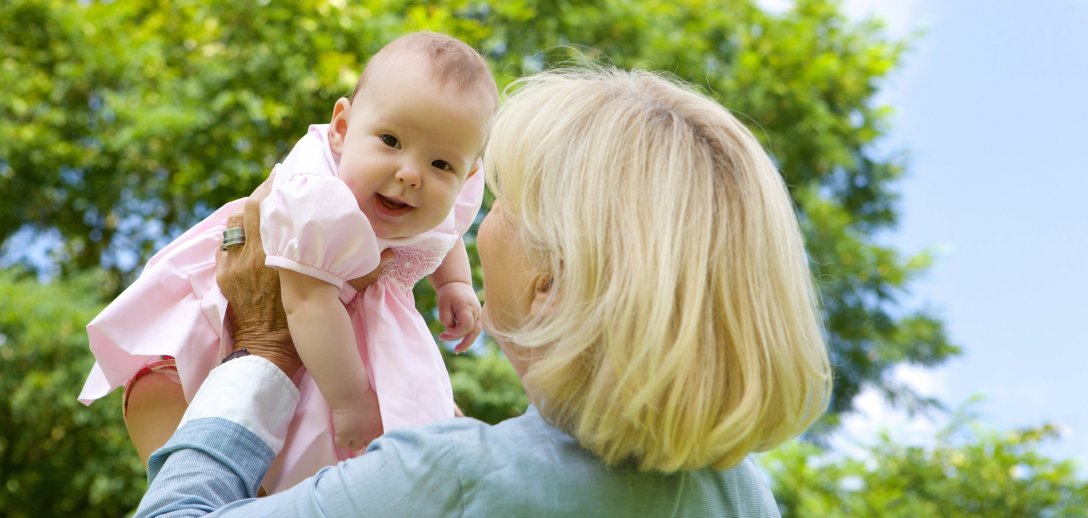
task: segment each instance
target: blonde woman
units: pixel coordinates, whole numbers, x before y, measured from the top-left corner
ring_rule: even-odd
[[[232,246],[220,255],[222,288],[233,307],[239,347],[251,354],[216,368],[201,388],[173,438],[151,458],[150,487],[139,513],[176,510],[187,503],[209,511],[230,504],[229,515],[283,516],[778,516],[774,500],[748,454],[773,447],[805,430],[824,411],[830,392],[830,368],[800,231],[784,183],[758,142],[725,108],[680,84],[652,73],[599,69],[553,71],[518,81],[498,115],[486,149],[484,168],[496,201],[477,233],[486,294],[482,320],[518,372],[532,405],[524,415],[493,426],[466,418],[390,433],[372,443],[366,455],[323,470],[300,485],[272,497],[234,502],[252,496],[279,444],[298,396],[290,379],[300,364],[278,323],[274,279],[260,269],[260,249]],[[247,230],[256,231],[252,201],[241,221]]]

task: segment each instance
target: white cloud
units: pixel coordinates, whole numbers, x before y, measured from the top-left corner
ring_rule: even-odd
[[[929,22],[923,0],[898,0],[894,1],[878,0],[847,0],[842,3],[844,12],[851,20],[859,20],[872,17],[878,17],[885,21],[888,34],[894,38],[901,38],[909,35]]]
[[[898,381],[907,384],[921,395],[928,397],[939,397],[945,394],[947,390],[947,383],[944,372],[937,370],[901,364],[896,367],[893,372],[893,377]]]
[[[842,4],[842,9],[849,19],[856,21],[875,16],[885,20],[889,35],[895,38],[901,38],[908,35],[928,22],[926,14],[928,10],[924,0],[845,0]],[[757,4],[768,12],[775,14],[781,14],[787,11],[795,4],[795,0],[757,0]]]
[[[875,443],[879,433],[887,432],[895,443],[921,446],[932,445],[937,433],[947,422],[942,415],[908,415],[905,411],[891,407],[878,392],[872,389],[865,389],[854,401],[856,411],[843,419],[842,428],[832,436],[831,445],[835,451],[853,457],[864,457],[864,447]],[[895,382],[913,388],[919,395],[944,400],[947,393],[947,383],[943,372],[901,365],[894,369],[892,376]]]
[[[765,10],[774,14],[781,14],[789,10],[794,4],[794,0],[757,0],[757,4]]]

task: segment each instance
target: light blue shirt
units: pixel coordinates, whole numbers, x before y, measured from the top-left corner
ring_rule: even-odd
[[[215,369],[202,386],[173,437],[149,459],[149,487],[136,516],[196,516],[206,514],[263,517],[385,516],[408,517],[450,516],[519,517],[552,516],[778,517],[778,508],[756,465],[749,459],[729,470],[702,469],[669,475],[641,473],[630,467],[607,468],[570,436],[546,423],[532,407],[523,415],[493,426],[470,419],[454,419],[419,428],[393,431],[372,443],[364,456],[322,469],[314,476],[284,492],[258,499],[252,497],[281,444],[298,393],[285,375],[268,362],[252,356],[235,360]]]

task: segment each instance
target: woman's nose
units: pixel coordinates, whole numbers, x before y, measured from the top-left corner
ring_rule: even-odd
[[[420,187],[421,179],[419,174],[412,166],[406,166],[399,169],[396,174],[396,178],[399,183],[411,189],[417,189]]]

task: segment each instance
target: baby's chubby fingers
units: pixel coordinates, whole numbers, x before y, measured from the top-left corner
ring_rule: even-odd
[[[465,331],[455,326],[451,328],[449,327],[445,328],[438,338],[443,341],[448,341],[446,342],[457,340],[463,337],[465,333]]]
[[[474,344],[481,332],[481,324],[478,318],[473,328],[463,338],[459,344],[455,346],[454,351],[456,354],[460,354],[464,352]]]
[[[451,323],[443,322],[446,327],[444,332],[440,335],[440,339],[447,341],[468,338],[471,333],[479,328],[478,308],[468,304],[454,306],[449,312],[453,315]],[[459,349],[463,344],[458,346]]]
[[[440,339],[449,341],[461,338],[471,329],[472,319],[468,311],[463,307],[458,307],[454,304],[442,304],[439,309],[439,314],[440,321],[445,327],[444,332],[440,335]]]
[[[439,320],[445,328],[444,336],[446,334],[455,326],[456,320],[454,316],[453,303],[445,303],[445,301],[440,301],[438,304],[439,316]]]
[[[444,327],[444,332],[439,335],[439,339],[444,341],[463,340],[456,348],[462,350],[467,347],[464,338],[470,338],[469,343],[476,338],[472,335],[479,327],[480,303],[470,283],[454,281],[446,284],[436,290],[438,299],[439,319]]]
[[[455,305],[454,314],[456,323],[459,332],[467,333],[477,326],[479,319],[480,306],[478,304],[466,304]]]

